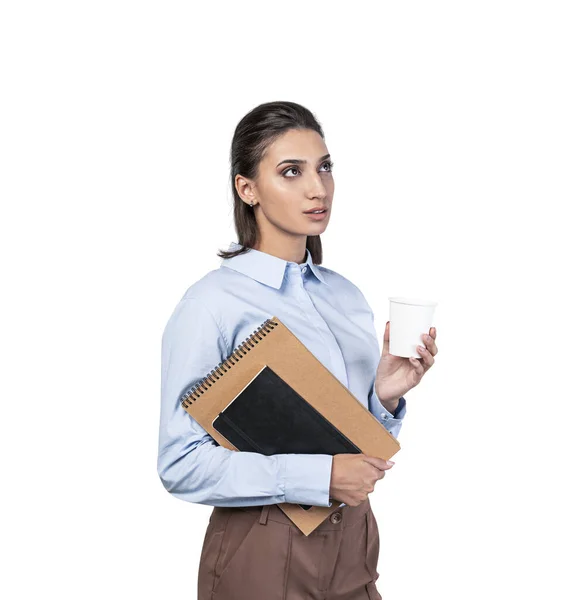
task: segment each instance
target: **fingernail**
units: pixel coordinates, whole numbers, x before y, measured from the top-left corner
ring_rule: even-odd
[[[396,463],[393,461],[387,460],[387,461],[388,466],[392,466]]]

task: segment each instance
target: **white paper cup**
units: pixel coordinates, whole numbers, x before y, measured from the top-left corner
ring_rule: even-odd
[[[421,337],[422,334],[428,334],[432,324],[434,312],[438,303],[414,298],[396,297],[389,297],[389,316],[390,326],[389,353],[396,356],[422,358],[417,349],[418,344],[426,347]]]

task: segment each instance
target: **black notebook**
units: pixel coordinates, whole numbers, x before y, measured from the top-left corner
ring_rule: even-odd
[[[257,452],[266,455],[287,453],[310,454],[318,454],[361,453],[360,449],[297,392],[266,364],[241,392],[218,415],[212,423],[214,428],[234,445],[240,451]],[[307,510],[312,507],[308,505],[298,505]]]

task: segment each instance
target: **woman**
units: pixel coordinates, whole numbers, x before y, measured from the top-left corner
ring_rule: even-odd
[[[158,471],[166,490],[181,499],[214,507],[204,540],[198,575],[198,598],[220,600],[353,600],[382,598],[376,588],[379,541],[377,525],[367,496],[393,463],[362,454],[316,455],[292,454],[265,455],[222,448],[180,405],[182,394],[230,355],[266,318],[276,315],[345,386],[370,410],[387,430],[397,437],[407,408],[403,394],[415,386],[434,361],[436,331],[423,336],[422,361],[389,355],[389,329],[387,323],[380,357],[371,308],[358,288],[341,275],[322,266],[321,234],[326,228],[332,211],[334,186],[331,161],[320,125],[308,109],[291,102],[269,102],[256,107],[243,118],[235,130],[231,152],[231,180],[238,242],[218,255],[224,259],[220,267],[206,274],[186,291],[166,325],[162,346],[162,393]],[[329,507],[334,499],[344,504],[306,537],[275,504],[286,502]]]

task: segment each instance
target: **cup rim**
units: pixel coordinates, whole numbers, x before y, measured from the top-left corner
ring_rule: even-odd
[[[416,298],[400,297],[388,297],[388,301],[400,304],[435,307],[439,302],[426,300]]]

